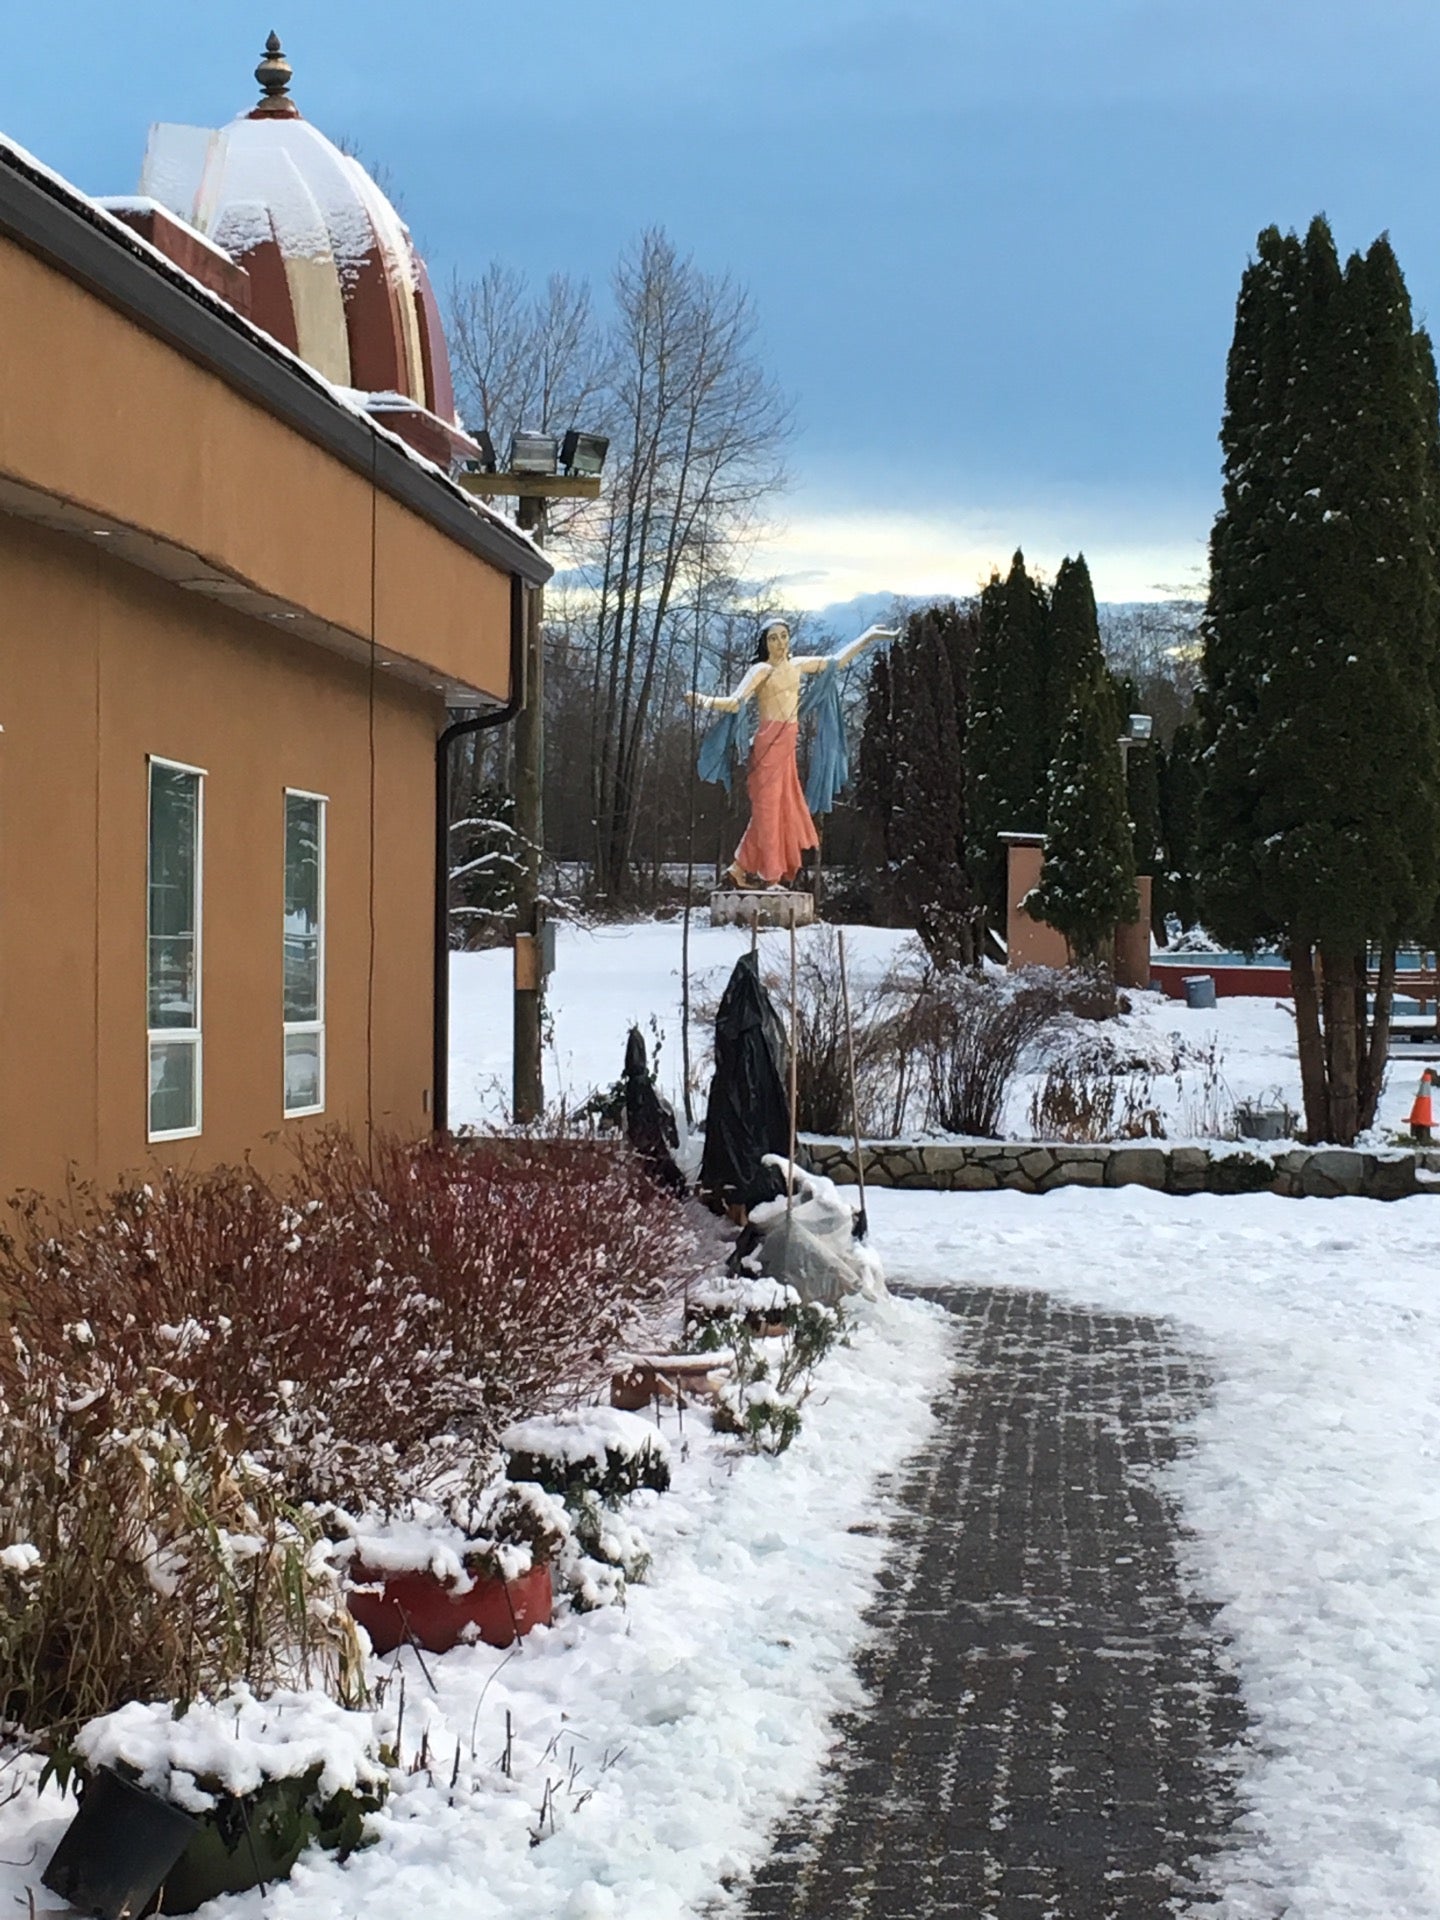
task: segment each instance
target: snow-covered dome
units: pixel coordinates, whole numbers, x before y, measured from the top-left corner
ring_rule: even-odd
[[[206,236],[247,270],[250,278],[250,318],[336,384],[366,392],[400,394],[449,422],[456,418],[450,364],[438,306],[426,269],[399,214],[364,167],[302,118],[288,91],[292,71],[273,32],[255,76],[264,89],[260,104],[217,131],[168,124],[151,128],[140,190]]]

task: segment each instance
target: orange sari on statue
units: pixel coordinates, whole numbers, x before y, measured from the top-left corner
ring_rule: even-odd
[[[798,724],[796,720],[773,720],[760,723],[751,749],[747,771],[747,789],[751,809],[749,825],[735,855],[735,866],[772,884],[792,881],[802,867],[804,851],[818,848],[819,839],[801,787],[797,766]]]

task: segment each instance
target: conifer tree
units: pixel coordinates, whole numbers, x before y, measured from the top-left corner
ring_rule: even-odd
[[[1215,933],[1245,946],[1278,938],[1290,955],[1309,1136],[1347,1142],[1372,1121],[1388,1046],[1388,992],[1384,982],[1370,1023],[1366,995],[1366,945],[1378,946],[1392,978],[1394,945],[1430,925],[1440,876],[1440,735],[1435,490],[1438,439],[1430,343],[1414,332],[1402,275],[1385,239],[1340,267],[1327,223],[1317,218],[1302,242],[1267,229],[1242,283],[1226,389],[1224,502],[1212,536],[1212,588],[1204,638],[1206,775],[1200,825],[1205,913]]]
[[[1081,682],[1063,728],[1052,772],[1045,855],[1040,882],[1027,902],[1027,910],[1065,934],[1074,960],[1084,965],[1113,966],[1115,929],[1138,912],[1132,832],[1127,812],[1119,742],[1120,717],[1109,677],[1101,668]]]
[[[889,886],[895,908],[916,930],[932,957],[942,964],[972,964],[976,956],[974,903],[965,857],[962,739],[965,704],[964,674],[974,645],[975,613],[949,602],[910,614],[904,634],[875,665],[870,684],[859,757],[861,799],[878,821],[885,851]]]
[[[1044,590],[1028,575],[1022,551],[1016,551],[1007,578],[993,577],[981,594],[979,630],[974,659],[966,740],[968,838],[971,868],[982,903],[994,917],[1004,916],[1006,852],[998,837],[1004,831],[1042,832],[1046,806],[1046,728],[1044,686],[1047,610]]]
[[[1165,866],[1165,911],[1178,917],[1183,930],[1196,923],[1194,876],[1196,817],[1201,782],[1200,741],[1197,727],[1191,722],[1177,728],[1159,764],[1161,833]]]
[[[1045,729],[1044,762],[1047,773],[1057,751],[1062,727],[1073,705],[1078,686],[1104,663],[1095,599],[1087,564],[1082,554],[1073,559],[1067,556],[1060,564],[1051,593],[1047,628],[1045,671]]]
[[[1124,754],[1128,814],[1131,822],[1134,869],[1137,874],[1151,877],[1151,924],[1163,931],[1165,909],[1165,864],[1161,844],[1159,785],[1157,764],[1158,744],[1152,740],[1133,741]]]

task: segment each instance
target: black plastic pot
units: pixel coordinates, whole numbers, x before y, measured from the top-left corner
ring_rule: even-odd
[[[198,1829],[196,1819],[160,1796],[131,1782],[109,1767],[102,1767],[87,1784],[79,1808],[42,1877],[42,1884],[81,1912],[105,1920],[131,1920],[145,1911]]]

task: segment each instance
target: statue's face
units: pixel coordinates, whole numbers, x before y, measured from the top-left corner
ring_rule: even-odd
[[[789,630],[783,623],[777,623],[768,628],[765,636],[768,656],[771,664],[778,664],[788,658],[790,641]]]

